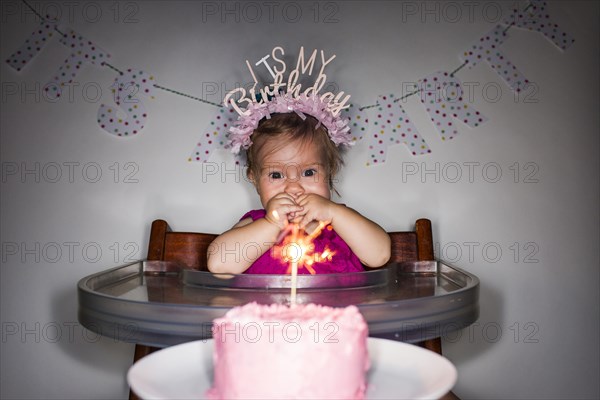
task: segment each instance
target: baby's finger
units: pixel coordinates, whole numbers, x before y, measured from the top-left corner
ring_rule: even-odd
[[[278,198],[287,199],[292,202],[296,203],[296,202],[293,196],[286,192],[281,192],[274,197]]]
[[[285,205],[293,205],[297,204],[294,202],[294,200],[284,196],[277,196],[272,199],[276,204]]]
[[[309,222],[310,223],[314,218],[312,217],[312,213],[308,212],[307,212],[300,218],[299,219],[298,224],[301,229],[305,229]]]
[[[308,196],[306,195],[301,195],[295,200],[297,204],[301,205],[302,206],[306,205],[308,201]]]
[[[285,215],[289,221],[289,217],[292,213],[294,214],[302,210],[302,207],[295,204],[284,204],[279,207],[279,213]]]
[[[309,210],[307,208],[300,206],[299,205],[300,209],[294,212],[294,217],[297,218],[304,216]]]

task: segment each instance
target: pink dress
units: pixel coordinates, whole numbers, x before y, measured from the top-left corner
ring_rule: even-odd
[[[335,253],[330,261],[317,262],[313,264],[313,268],[317,274],[357,272],[364,271],[364,269],[358,258],[351,250],[342,238],[332,229],[328,226],[314,239],[315,251],[320,253],[327,247]],[[288,268],[287,264],[278,259],[273,257],[271,251],[267,251],[252,264],[245,272],[249,274],[286,274]],[[263,209],[249,211],[240,220],[248,218],[252,218],[253,221],[262,218],[266,215],[266,211]],[[305,268],[299,268],[298,274],[309,274],[310,272]]]

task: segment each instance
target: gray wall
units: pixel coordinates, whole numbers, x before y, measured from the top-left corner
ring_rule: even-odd
[[[516,97],[485,62],[456,76],[473,87],[474,104],[490,121],[475,130],[458,123],[459,137],[443,143],[415,95],[402,103],[434,153],[414,158],[402,144],[390,149],[386,165],[365,167],[368,148],[360,142],[350,153],[338,186],[343,201],[391,230],[408,230],[419,216],[433,220],[436,256],[476,274],[481,280],[481,316],[477,324],[444,338],[444,353],[458,368],[459,380],[454,392],[464,398],[599,398],[599,370],[598,65],[598,2],[549,2],[550,16],[577,40],[565,53],[538,34],[513,28],[501,50],[523,71],[535,89]],[[94,336],[77,323],[76,281],[85,276],[145,255],[151,220],[165,217],[176,230],[221,232],[259,202],[251,186],[237,174],[220,175],[231,156],[223,150],[211,158],[219,173],[211,176],[202,165],[186,160],[216,108],[159,90],[154,101],[142,98],[150,116],[147,126],[136,138],[119,139],[100,130],[95,121],[99,103],[112,104],[109,88],[116,74],[108,68],[84,66],[71,97],[51,102],[40,91],[69,53],[55,37],[27,67],[17,73],[2,62],[1,156],[3,165],[1,204],[2,237],[1,296],[2,325],[1,398],[124,398],[128,392],[124,377],[132,359],[133,346]],[[407,85],[436,70],[452,70],[460,64],[458,57],[471,43],[494,26],[498,9],[505,17],[514,2],[428,2],[314,2],[274,3],[273,13],[260,1],[261,15],[241,3],[227,3],[241,12],[221,15],[222,2],[134,2],[74,2],[70,9],[59,1],[45,11],[62,10],[64,22],[112,54],[112,64],[122,69],[133,67],[154,73],[159,84],[216,102],[238,82],[248,82],[244,59],[257,60],[278,44],[293,56],[301,46],[338,54],[328,73],[360,105],[374,104],[377,94],[402,94]],[[4,61],[38,25],[20,2],[2,2],[1,56]],[[28,170],[40,169],[39,181]],[[94,183],[97,168],[103,175]],[[63,177],[55,179],[56,165]]]

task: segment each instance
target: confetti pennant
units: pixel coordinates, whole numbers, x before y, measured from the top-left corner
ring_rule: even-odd
[[[119,106],[118,108],[101,104],[98,110],[97,117],[97,121],[101,128],[111,134],[122,137],[136,135],[142,129],[143,129],[148,117],[145,107],[142,101],[137,98],[137,94],[144,94],[154,100],[154,77],[146,72],[139,70],[128,69],[126,73],[116,78],[112,86],[112,91],[115,103]],[[118,112],[124,113],[125,117],[119,117]]]
[[[416,127],[411,121],[403,108],[399,103],[395,101],[394,94],[378,96],[378,105],[375,117],[373,119],[373,126],[370,132],[364,136],[369,145],[369,159],[366,164],[366,166],[384,163],[386,160],[388,146],[403,143],[406,145],[413,155],[424,154],[431,152],[428,145],[419,133]]]
[[[60,42],[71,49],[71,53],[49,83],[45,87],[49,99],[55,99],[60,97],[63,87],[68,83],[72,83],[81,67],[84,62],[96,65],[102,65],[111,56],[94,44],[72,30],[61,38]]]
[[[348,126],[349,126],[352,137],[353,142],[358,142],[356,141],[361,140],[368,131],[369,127],[369,121],[367,112],[366,108],[361,110],[360,106],[354,104],[350,104],[348,108],[344,110],[344,114],[349,120]]]
[[[458,133],[454,124],[453,119],[458,119],[470,127],[474,128],[487,121],[487,118],[471,107],[464,101],[462,88],[458,79],[450,76],[447,72],[439,71],[419,80],[420,98],[431,118],[443,141],[453,139]]]
[[[514,26],[540,32],[548,39],[561,49],[565,50],[573,44],[575,39],[560,29],[558,25],[552,22],[547,12],[547,2],[542,0],[531,0],[529,8],[521,12],[517,9],[513,9],[513,14],[504,21],[508,25],[514,25]]]
[[[57,21],[49,19],[42,22],[38,28],[30,36],[6,61],[7,64],[19,72],[29,61],[35,57],[54,35],[59,35],[55,32]]]
[[[219,108],[218,114],[214,118],[204,132],[191,155],[187,160],[191,162],[207,162],[213,150],[225,148],[227,133],[229,129],[237,119],[238,114],[234,110],[233,108]],[[236,159],[236,164],[240,164],[240,158]]]
[[[498,24],[495,28],[482,37],[463,53],[462,59],[471,68],[484,58],[488,63],[500,76],[511,89],[518,92],[524,89],[529,82],[517,68],[498,49],[507,36],[505,32],[506,28]]]

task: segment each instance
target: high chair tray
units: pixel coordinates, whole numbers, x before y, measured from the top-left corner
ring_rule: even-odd
[[[438,265],[436,261],[420,261],[416,262],[395,263],[388,268],[381,268],[368,271],[349,273],[338,273],[313,275],[307,274],[298,274],[295,286],[299,289],[316,289],[353,288],[375,286],[384,286],[389,284],[391,280],[395,280],[399,271],[409,273],[436,274]],[[189,269],[183,269],[182,274],[183,284],[212,288],[261,289],[290,289],[292,285],[292,275],[250,274],[215,274],[208,272]]]
[[[290,277],[270,275],[220,275],[197,271],[170,262],[152,261],[140,261],[100,272],[81,279],[78,284],[79,320],[89,330],[118,340],[160,347],[211,337],[212,320],[223,315],[229,308],[255,301],[262,304],[280,303],[290,304]],[[299,276],[296,301],[301,304],[314,303],[337,307],[355,304],[368,322],[370,335],[410,342],[418,342],[442,336],[461,329],[476,321],[478,314],[479,279],[467,272],[439,261],[425,262],[392,263],[384,269],[358,273]]]

